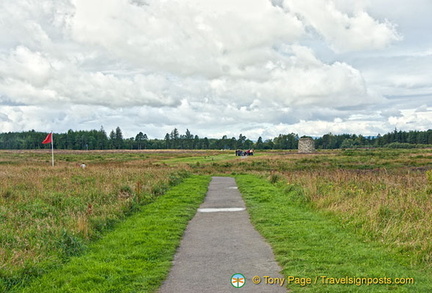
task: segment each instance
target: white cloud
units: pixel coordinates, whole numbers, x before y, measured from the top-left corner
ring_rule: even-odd
[[[84,71],[75,64],[64,61],[53,59],[38,52],[32,52],[28,48],[19,46],[8,56],[0,57],[0,74],[7,77],[0,84],[0,91],[7,96],[13,98],[14,102],[35,105],[42,105],[47,103],[58,104],[68,103],[75,104],[104,105],[113,107],[124,106],[131,106],[139,104],[145,104],[153,106],[174,105],[178,103],[166,91],[172,86],[166,76],[150,74],[146,75],[136,74],[132,78],[120,77],[110,74],[105,74],[99,71],[93,72]]]
[[[406,131],[415,129],[420,130],[425,130],[429,129],[432,122],[432,108],[421,111],[416,111],[416,109],[407,109],[401,110],[401,116],[392,116],[388,118],[388,125],[389,125],[400,130],[404,130]]]
[[[185,1],[127,0],[102,1],[66,0],[18,0],[0,2],[0,126],[3,131],[55,128],[59,130],[99,128],[103,124],[107,130],[120,126],[128,137],[136,131],[143,131],[154,137],[160,137],[173,128],[187,129],[202,136],[226,134],[233,137],[239,134],[270,136],[285,132],[296,132],[313,135],[342,132],[367,133],[409,125],[413,127],[425,127],[432,94],[430,49],[428,38],[414,38],[420,26],[429,20],[420,20],[417,26],[406,24],[415,18],[414,9],[404,0],[397,1],[393,6],[409,6],[409,16],[400,9],[386,13],[382,1],[330,0],[314,1],[272,0],[210,1],[189,0]],[[407,114],[406,109],[421,109],[413,114]]]
[[[28,82],[28,83],[36,85],[42,85],[46,83],[50,76],[51,66],[47,59],[38,52],[32,52],[27,47],[19,46],[8,56],[6,56],[0,59],[1,68],[0,73],[3,76],[8,76],[9,79],[14,79]]]
[[[93,1],[90,6],[88,1],[79,0],[75,2],[76,9],[71,24],[71,34],[73,39],[85,45],[91,44],[102,48],[117,57],[139,66],[146,70],[168,72],[178,75],[191,75],[218,76],[233,68],[246,66],[266,57],[268,48],[276,43],[296,40],[303,32],[303,26],[297,19],[278,10],[265,1],[257,1],[258,7],[245,3],[236,2],[230,5],[223,5],[214,2],[200,3],[203,1],[173,1],[167,2],[153,1],[143,6],[130,5],[128,1]],[[240,14],[238,9],[244,10]]]
[[[388,21],[379,21],[371,17],[364,9],[363,1],[347,1],[351,4],[349,5],[340,1],[325,0],[321,1],[307,0],[300,1],[290,0],[285,0],[282,5],[287,12],[295,14],[308,26],[320,34],[333,49],[338,52],[357,51],[361,50],[382,49],[386,47],[393,42],[401,39],[401,37],[397,32],[395,26]]]
[[[303,46],[295,45],[291,46],[284,46],[281,53],[289,57],[278,56],[278,59],[270,60],[265,64],[257,64],[237,73],[235,79],[227,77],[211,80],[211,87],[215,96],[224,97],[228,100],[234,99],[240,105],[246,105],[257,99],[266,105],[275,105],[279,107],[302,106],[308,105],[342,107],[363,105],[382,101],[381,96],[370,94],[360,72],[347,64],[339,62],[332,64],[326,64],[318,60],[314,55],[313,51]]]

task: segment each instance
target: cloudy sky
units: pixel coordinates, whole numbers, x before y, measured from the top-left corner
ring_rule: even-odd
[[[383,134],[393,130],[426,130],[432,128],[432,0],[152,0],[0,0],[0,132],[35,130],[60,132],[106,128],[107,133],[119,125],[125,137],[131,137],[142,131],[152,138],[162,138],[175,127],[182,134],[188,129],[194,134],[215,138],[237,136],[241,133],[251,139],[272,138],[281,133],[318,136],[327,133],[353,133],[367,135]]]

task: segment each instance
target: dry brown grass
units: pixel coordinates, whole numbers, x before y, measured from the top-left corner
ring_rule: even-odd
[[[63,259],[80,252],[89,240],[96,238],[131,211],[160,195],[184,175],[184,171],[174,167],[167,167],[163,164],[156,164],[158,157],[147,156],[149,152],[114,152],[110,153],[94,152],[90,153],[80,152],[63,152],[56,155],[56,166],[51,167],[49,154],[45,152],[0,152],[0,277],[9,278],[23,274],[36,274]],[[79,167],[81,160],[88,164],[85,170]]]
[[[382,242],[399,252],[408,256],[416,264],[432,265],[432,180],[432,158],[430,150],[417,151],[413,150],[413,154],[405,153],[401,155],[392,153],[388,156],[383,150],[383,157],[372,153],[372,156],[346,157],[335,152],[330,154],[300,155],[291,155],[266,158],[265,164],[270,168],[274,180],[279,180],[278,176],[283,177],[285,182],[301,187],[306,197],[315,208],[329,213],[335,216],[344,223],[371,240]]]
[[[391,244],[395,248],[413,255],[413,262],[419,262],[432,263],[432,213],[432,202],[425,174],[421,172],[391,173],[385,171],[363,172],[344,170],[336,170],[324,172],[298,172],[284,175],[289,182],[303,186],[306,194],[316,208],[334,213],[345,222],[355,227],[362,233],[367,235],[372,239]]]
[[[51,167],[49,150],[34,152],[0,151],[0,277],[11,282],[19,282],[19,276],[40,274],[46,269],[59,263],[69,256],[79,254],[89,241],[96,238],[131,211],[160,195],[180,177],[185,170],[196,173],[217,174],[256,173],[272,177],[273,181],[298,186],[317,209],[330,213],[358,232],[375,241],[380,241],[411,257],[414,263],[432,264],[432,198],[432,173],[427,180],[426,172],[432,165],[431,150],[390,151],[322,152],[312,155],[299,155],[294,152],[271,152],[246,158],[230,157],[227,152],[181,151],[98,151],[94,152],[72,151],[56,152],[56,167]],[[87,168],[79,169],[80,162],[86,162]],[[221,160],[211,158],[221,153]],[[175,159],[168,164],[163,161],[171,158]],[[192,155],[195,159],[188,161]]]
[[[381,242],[409,257],[413,263],[432,265],[432,149],[420,150],[356,150],[319,152],[315,154],[298,154],[294,151],[282,152],[272,152],[259,156],[194,167],[194,169],[207,173],[216,172],[232,174],[249,172],[256,173],[269,178],[270,182],[284,184],[289,191],[291,185],[303,190],[303,196],[317,209],[330,214],[369,240]]]

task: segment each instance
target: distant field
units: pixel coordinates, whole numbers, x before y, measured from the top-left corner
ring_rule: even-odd
[[[432,269],[432,149],[393,150],[375,149],[349,149],[333,151],[320,151],[311,155],[298,154],[294,151],[274,151],[258,152],[252,157],[236,157],[233,151],[144,150],[138,151],[56,151],[56,167],[50,167],[51,154],[48,150],[34,151],[0,151],[0,291],[6,291],[16,285],[24,284],[30,279],[41,275],[60,266],[74,256],[84,253],[89,244],[101,238],[119,222],[135,212],[138,208],[151,202],[192,174],[221,175],[253,174],[266,179],[280,189],[296,189],[300,195],[295,199],[339,221],[349,230],[368,241],[377,242],[414,266]],[[84,169],[79,167],[80,162],[88,166]]]

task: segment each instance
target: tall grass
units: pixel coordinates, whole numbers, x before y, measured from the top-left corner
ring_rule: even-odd
[[[268,177],[273,184],[279,185],[291,194],[291,200],[324,212],[342,222],[344,226],[373,241],[381,242],[412,263],[432,267],[432,209],[431,205],[432,183],[432,151],[427,149],[414,150],[352,150],[319,152],[312,155],[299,155],[294,152],[266,152],[252,157],[242,158],[222,152],[149,151],[95,152],[62,152],[56,156],[57,162],[54,168],[50,166],[50,157],[48,152],[0,152],[0,291],[5,291],[18,283],[26,283],[28,279],[42,274],[86,250],[90,242],[98,238],[139,207],[153,201],[190,173],[205,174],[238,174],[253,173]],[[87,162],[87,169],[78,168],[80,162]]]
[[[159,287],[168,274],[172,259],[187,225],[205,196],[210,177],[206,176],[191,176],[179,185],[172,188],[152,203],[140,208],[138,212],[118,224],[114,230],[109,232],[102,238],[90,244],[87,252],[83,255],[71,258],[70,262],[58,269],[38,278],[27,287],[18,289],[12,292],[62,292],[152,292]]]
[[[412,264],[421,264],[432,268],[432,169],[432,152],[428,149],[421,150],[352,150],[312,154],[314,155],[297,155],[293,154],[270,156],[252,160],[236,168],[231,168],[230,172],[242,173],[246,170],[254,173],[267,174],[269,180],[273,183],[285,184],[287,189],[297,188],[302,191],[298,199],[304,203],[312,205],[315,209],[326,212],[340,220],[346,226],[373,241],[378,241],[395,250],[397,254],[406,256]]]
[[[80,156],[75,154],[74,159],[66,160],[59,159],[56,166],[52,168],[39,154],[3,153],[0,161],[7,161],[0,170],[0,292],[6,291],[14,285],[27,282],[30,278],[40,275],[65,261],[70,257],[82,253],[91,240],[98,238],[126,215],[135,211],[139,206],[150,202],[187,176],[188,172],[179,169],[148,163],[146,159],[123,160],[115,161],[115,156],[108,155],[105,161],[102,153],[93,158],[86,154],[87,168],[79,168]]]
[[[253,173],[265,176],[274,184],[285,184],[284,188],[301,190],[295,200],[311,205],[316,209],[338,219],[348,227],[371,240],[380,242],[396,251],[398,255],[404,255],[414,264],[423,264],[432,268],[432,151],[427,149],[393,150],[380,149],[368,150],[358,149],[354,150],[324,151],[309,155],[302,155],[291,152],[269,152],[261,156],[234,160],[224,163],[217,162],[195,166],[193,170],[205,173],[217,172],[231,174],[240,174]]]
[[[304,190],[298,186],[284,183],[282,178],[273,184],[259,177],[250,175],[237,175],[236,179],[245,201],[253,223],[257,229],[269,242],[273,249],[276,259],[282,267],[282,272],[288,281],[288,276],[299,278],[310,278],[310,284],[292,281],[287,285],[288,289],[297,292],[430,292],[432,277],[430,270],[425,270],[421,267],[407,265],[403,259],[383,248],[379,243],[366,241],[364,237],[358,235],[336,220],[308,205]],[[322,282],[322,276],[334,278],[394,278],[408,278],[412,280],[411,284],[399,285],[389,282],[372,285],[362,285],[358,282],[354,285],[331,283]],[[269,177],[270,181],[275,178]]]
[[[432,198],[428,181],[424,172],[394,171],[377,170],[370,172],[347,170],[328,170],[325,172],[321,171],[288,173],[284,175],[287,181],[303,187],[307,198],[316,208],[333,214],[358,232],[370,238],[387,244],[402,254],[409,256],[414,265],[422,263],[432,266],[432,208]]]

